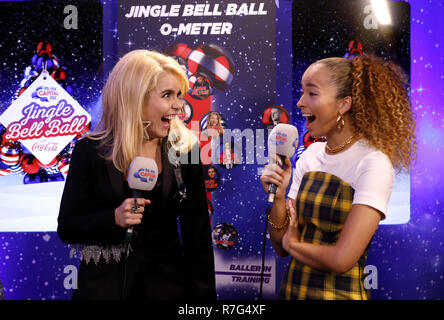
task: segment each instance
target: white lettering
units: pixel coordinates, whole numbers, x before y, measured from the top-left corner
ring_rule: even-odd
[[[71,289],[77,289],[77,284],[78,274],[76,266],[72,265],[66,265],[63,271],[65,273],[63,274],[68,274],[64,279],[63,285],[64,283],[64,288],[68,290]]]
[[[376,15],[373,13],[371,4],[370,4],[366,6],[365,5],[363,12],[364,14],[368,14],[367,15],[364,19],[363,24],[366,30],[374,29],[378,29],[378,25]]]
[[[232,15],[267,15],[267,11],[263,9],[265,5],[264,3],[260,3],[257,9],[256,8],[257,3],[242,3],[238,9],[238,4],[234,3],[229,3],[227,6],[225,13],[227,16]]]
[[[367,265],[366,267],[365,265],[364,272],[365,274],[369,274],[365,277],[364,282],[364,286],[367,290],[374,289],[378,289],[378,274],[376,266],[372,265]]]
[[[131,11],[125,14],[125,18],[138,18],[145,17],[143,18],[154,17],[175,17],[179,16],[180,9],[181,5],[173,5],[168,9],[168,5],[155,5],[151,6],[150,5],[146,6],[131,6],[130,10]]]
[[[69,15],[65,17],[64,22],[64,28],[68,30],[69,29],[78,29],[78,14],[77,7],[73,5],[68,5],[64,7],[64,14],[68,14]]]
[[[217,22],[213,23],[191,23],[183,24],[185,23],[180,23],[177,29],[177,35],[194,35],[205,34],[203,35],[210,34],[214,35],[225,34],[231,34],[232,27],[233,27],[231,23],[227,22]],[[168,24],[163,24],[160,30],[163,35],[169,35],[172,31],[176,30]]]
[[[161,34],[166,36],[170,34],[172,30],[172,26],[170,24],[166,23],[162,25],[160,29]]]
[[[186,4],[184,7],[184,8],[182,16],[186,17],[187,16],[193,16],[194,5],[190,4]]]

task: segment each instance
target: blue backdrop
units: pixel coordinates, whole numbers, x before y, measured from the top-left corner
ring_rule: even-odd
[[[444,30],[441,25],[444,9],[443,3],[437,0],[408,1],[411,7],[411,91],[412,105],[417,118],[418,153],[416,162],[411,169],[411,218],[408,224],[380,226],[375,236],[367,263],[378,267],[378,288],[372,290],[372,299],[444,299],[444,270],[442,263],[444,248],[444,206],[442,196],[444,189],[442,164],[444,160],[442,143],[444,131]],[[0,280],[5,288],[6,299],[70,299],[72,291],[65,288],[64,280],[70,273],[69,265],[77,265],[78,261],[69,257],[69,249],[62,243],[55,232],[2,232],[0,236]],[[293,102],[295,98],[289,89],[293,84],[292,73],[292,57],[288,54],[292,49],[292,1],[276,0],[276,103],[284,106],[290,111],[292,120],[298,118],[298,111]],[[105,76],[117,61],[117,1],[103,1],[103,69]],[[280,279],[288,260],[279,258],[276,263],[277,271],[276,278]],[[5,58],[10,52],[4,45],[0,49],[0,55]],[[95,86],[101,87],[103,79],[96,79]],[[0,65],[1,75],[5,77],[5,65]],[[16,73],[20,79],[22,70],[18,69]],[[10,92],[1,93],[10,99]],[[260,235],[256,248],[260,248]],[[2,99],[2,106],[7,102]]]

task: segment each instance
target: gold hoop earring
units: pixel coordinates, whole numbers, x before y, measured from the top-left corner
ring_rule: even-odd
[[[336,125],[338,129],[338,130],[342,130],[343,126],[344,128],[345,122],[345,121],[342,114],[338,112],[338,116],[336,121]]]

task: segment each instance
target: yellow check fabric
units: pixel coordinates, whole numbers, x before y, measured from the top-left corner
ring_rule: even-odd
[[[351,209],[354,191],[350,185],[338,177],[324,172],[313,171],[305,173],[296,200],[296,204],[301,241],[321,245],[334,245],[337,241],[346,219]],[[365,300],[370,299],[370,292],[364,288],[363,282],[365,277],[364,270],[369,245],[358,261],[348,272],[341,274],[319,271],[301,263],[292,258],[282,281],[279,295],[280,299],[316,299],[331,300],[342,299]]]

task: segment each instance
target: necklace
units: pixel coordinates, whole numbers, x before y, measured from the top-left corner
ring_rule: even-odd
[[[333,148],[330,148],[326,142],[325,147],[328,153],[337,153],[341,151],[348,145],[352,142],[355,137],[355,135],[351,135],[345,142],[340,145]]]

